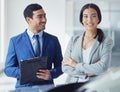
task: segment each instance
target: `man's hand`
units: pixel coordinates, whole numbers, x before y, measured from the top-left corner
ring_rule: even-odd
[[[46,80],[49,80],[51,76],[50,71],[48,69],[42,70],[44,69],[40,69],[36,74],[38,78]]]

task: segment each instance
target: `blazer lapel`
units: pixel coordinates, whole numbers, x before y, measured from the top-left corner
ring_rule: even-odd
[[[100,43],[99,42],[97,39],[97,37],[95,41],[95,42],[91,50],[90,56],[89,60],[90,58],[90,62],[91,64],[91,59],[95,51],[98,47]]]
[[[23,38],[24,41],[27,47],[33,56],[35,56],[35,54],[31,43],[29,37],[27,33],[27,31],[25,31],[23,35],[24,35]]]
[[[80,47],[79,45],[80,49],[80,57],[82,62],[83,62],[83,58],[82,51],[82,46],[83,36],[81,36],[79,40],[81,41],[79,41],[80,43]]]

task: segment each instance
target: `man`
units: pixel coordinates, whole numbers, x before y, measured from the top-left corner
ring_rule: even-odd
[[[26,20],[28,24],[28,28],[22,33],[18,35],[11,38],[10,41],[7,55],[6,59],[5,68],[5,73],[7,76],[17,78],[16,88],[30,86],[48,84],[53,84],[53,79],[58,77],[58,76],[62,74],[61,66],[61,62],[63,58],[62,56],[61,47],[59,42],[57,38],[58,37],[56,37],[45,32],[44,33],[46,22],[47,22],[46,15],[46,14],[41,5],[37,4],[30,4],[25,8],[24,13],[25,20]],[[47,69],[40,69],[36,74],[37,78],[39,78],[45,80],[38,83],[30,83],[22,85],[20,85],[20,64],[21,60],[25,60],[36,57],[35,44],[35,40],[34,35],[39,35],[39,37],[38,39],[40,43],[38,44],[40,45],[39,57],[43,56],[47,56]]]

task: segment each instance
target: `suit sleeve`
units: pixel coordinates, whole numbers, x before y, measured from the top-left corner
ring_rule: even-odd
[[[4,71],[7,76],[12,77],[19,78],[19,72],[20,72],[18,63],[15,50],[15,45],[13,41],[13,39],[10,39],[9,47],[8,48],[8,52],[6,58],[5,67]]]
[[[53,78],[56,78],[60,75],[62,74],[61,63],[63,58],[62,55],[61,47],[59,42],[57,38],[56,39],[55,44],[56,44],[55,48],[54,52],[55,50],[55,55],[53,63],[54,66],[55,67],[50,70],[51,74],[52,79]]]

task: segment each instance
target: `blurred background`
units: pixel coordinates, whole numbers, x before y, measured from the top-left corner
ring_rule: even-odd
[[[3,71],[4,67],[5,59],[8,47],[10,37],[11,37],[20,33],[24,32],[27,27],[27,24],[23,16],[23,11],[26,6],[31,3],[38,3],[42,5],[47,15],[47,20],[46,29],[45,31],[47,32],[55,35],[58,36],[59,40],[61,44],[62,50],[63,56],[68,42],[71,36],[76,34],[80,34],[84,32],[84,28],[79,22],[79,14],[82,6],[87,3],[94,3],[98,5],[100,7],[102,15],[102,20],[100,24],[99,25],[100,28],[104,30],[105,34],[111,36],[114,42],[114,44],[112,56],[112,62],[111,67],[119,67],[120,65],[120,61],[119,63],[120,57],[120,7],[119,9],[120,4],[120,0],[0,0],[0,92],[7,90],[14,89],[16,80],[14,78],[10,78],[5,75],[4,75]],[[56,85],[64,84],[66,77],[66,76],[67,75],[63,74],[54,81]]]

